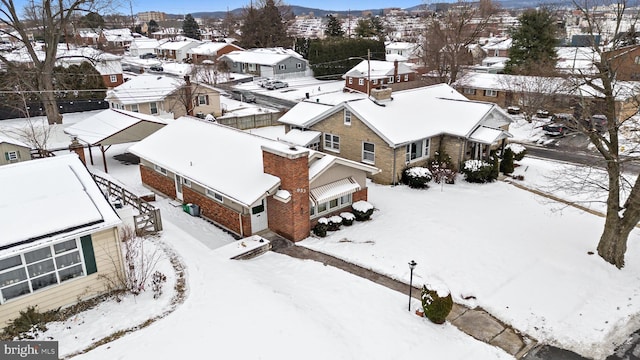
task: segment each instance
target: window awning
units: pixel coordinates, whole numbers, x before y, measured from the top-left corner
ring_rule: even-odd
[[[352,176],[344,179],[327,184],[310,190],[310,198],[314,203],[318,204],[350,194],[360,190],[362,188]]]

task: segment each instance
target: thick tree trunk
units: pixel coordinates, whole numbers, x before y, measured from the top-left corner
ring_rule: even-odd
[[[625,255],[627,248],[627,240],[631,229],[625,229],[615,214],[616,219],[608,220],[613,216],[608,216],[604,229],[599,241],[597,249],[599,255],[606,261],[620,269],[625,265]]]
[[[60,115],[54,90],[53,79],[52,72],[53,74],[53,66],[45,63],[43,66],[41,73],[42,75],[40,79],[38,79],[40,92],[39,97],[43,104],[49,125],[62,123],[62,116]]]

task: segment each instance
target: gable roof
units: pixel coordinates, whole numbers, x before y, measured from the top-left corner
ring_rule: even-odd
[[[184,82],[178,78],[167,76],[147,74],[141,74],[107,92],[106,100],[111,101],[116,100],[125,105],[153,102],[163,101],[166,97],[179,88],[184,85]]]
[[[345,73],[342,77],[345,78],[348,76],[353,77],[369,77],[372,79],[380,79],[395,75],[395,62],[372,60],[368,61],[364,60],[357,65]],[[398,75],[413,73],[416,72],[402,62],[398,62]]]
[[[31,146],[22,141],[13,138],[2,134],[0,134],[0,144],[5,143],[14,145],[31,149]]]
[[[238,49],[234,51],[241,51],[242,49],[235,45],[224,42],[206,42],[190,49],[187,51],[189,54],[206,55],[216,55],[218,51],[222,50],[226,47],[230,47]]]
[[[134,112],[116,109],[107,109],[96,114],[84,120],[74,124],[64,129],[64,132],[72,136],[76,136],[82,141],[91,145],[96,145],[100,144],[105,145],[111,144],[107,138],[123,132],[137,124],[145,122],[149,122],[165,126],[167,122],[157,117],[150,115]],[[132,137],[127,142],[137,141],[142,140],[138,136]],[[122,143],[125,141],[120,141],[117,143]]]
[[[0,239],[0,256],[8,253],[43,244],[48,242],[81,235],[118,225],[121,221],[96,184],[84,165],[75,153],[0,166],[0,181],[4,186],[0,187],[0,228],[12,230],[5,231]],[[47,187],[42,185],[45,178]]]
[[[293,58],[302,62],[307,62],[303,58],[294,55],[286,51],[282,53],[263,51],[259,51],[258,49],[251,50],[229,52],[220,58],[227,58],[233,62],[239,63],[260,64],[258,65],[274,66],[290,58]]]
[[[402,91],[393,93],[393,100],[381,102],[377,102],[367,99],[362,99],[345,102],[327,109],[323,104],[306,103],[308,107],[314,104],[317,111],[308,110],[309,115],[305,117],[302,111],[293,112],[300,115],[295,118],[286,114],[278,120],[287,124],[304,128],[308,128],[316,123],[325,119],[333,113],[347,109],[353,113],[392,147],[400,146],[413,141],[442,134],[446,134],[468,138],[485,120],[489,119],[495,122],[510,120],[495,104],[468,100],[461,94],[445,83],[431,86]],[[295,106],[290,112],[303,103]]]
[[[222,125],[186,116],[177,119],[140,142],[130,147],[129,151],[151,162],[248,207],[252,206],[267,195],[273,193],[280,185],[280,178],[273,175],[264,173],[262,149],[266,148],[285,153],[298,152],[308,152],[310,157],[321,158],[327,164],[341,164],[376,174],[377,168],[302,148],[291,150],[287,144]],[[326,171],[326,167],[316,166],[317,171],[310,168],[310,176]]]

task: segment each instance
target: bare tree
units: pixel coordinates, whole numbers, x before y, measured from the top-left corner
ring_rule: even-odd
[[[565,79],[560,77],[528,76],[510,75],[502,75],[500,78],[501,87],[505,89],[510,99],[507,105],[514,105],[520,108],[525,119],[530,123],[537,110],[543,109],[548,110],[556,110],[559,96],[569,96],[573,88],[572,84]]]
[[[65,33],[71,26],[71,20],[76,13],[83,12],[98,12],[99,7],[108,3],[94,0],[44,0],[37,2],[30,0],[25,7],[22,15],[13,0],[0,0],[0,33],[11,37],[23,46],[25,52],[33,64],[33,69],[36,73],[35,80],[27,84],[29,90],[34,92],[42,103],[49,123],[52,124],[61,123],[62,118],[58,110],[53,80],[53,69],[55,65],[57,52],[57,46]],[[0,53],[0,60],[7,67],[8,71],[18,71],[18,66],[12,62],[4,55]],[[31,35],[34,30],[41,32],[44,43],[41,48],[31,41]]]
[[[452,5],[443,11],[433,13],[427,20],[424,41],[424,61],[428,69],[434,73],[440,82],[454,83],[459,76],[463,66],[472,64],[473,58],[469,47],[476,43],[486,27],[492,20],[497,8],[488,0],[483,0],[480,5],[470,2],[460,1]]]
[[[600,57],[600,61],[595,63],[596,73],[585,73],[577,72],[571,79],[578,90],[587,95],[581,105],[584,119],[590,119],[592,114],[603,114],[606,118],[603,131],[598,131],[590,121],[578,121],[579,129],[586,135],[606,164],[607,180],[601,184],[607,193],[605,223],[597,248],[598,253],[603,259],[619,268],[624,266],[628,238],[631,231],[640,221],[640,179],[637,175],[634,183],[624,179],[625,166],[634,159],[621,156],[621,129],[636,113],[639,105],[637,88],[632,84],[616,80],[616,67],[621,66],[617,56],[623,45],[620,34],[626,31],[637,22],[638,14],[636,9],[632,9],[628,0],[623,0],[606,4],[607,15],[597,10],[595,2],[573,0],[574,4],[582,13],[587,34],[593,39],[591,46]],[[606,49],[595,41],[595,35],[602,35],[608,43]]]

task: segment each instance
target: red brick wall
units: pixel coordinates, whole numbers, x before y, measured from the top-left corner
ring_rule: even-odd
[[[368,199],[368,188],[365,188],[353,193],[352,198],[352,202],[363,201],[367,201]]]
[[[240,215],[237,211],[233,210],[214,200],[202,194],[196,192],[190,188],[183,186],[183,198],[185,203],[190,203],[198,205],[200,209],[201,216],[205,217],[215,222],[233,232],[242,236],[247,236],[251,234],[251,220],[249,214]],[[241,222],[242,224],[242,232],[241,229]]]
[[[307,153],[296,155],[299,157],[291,159],[263,150],[263,162],[264,172],[281,178],[281,189],[289,191],[292,197],[290,201],[285,203],[269,198],[267,203],[269,228],[273,231],[293,241],[299,241],[308,237],[310,233],[309,208],[309,185],[308,162]]]
[[[140,165],[140,170],[142,182],[147,185],[166,195],[171,198],[176,198],[175,183],[174,179],[168,177],[161,174],[157,172],[153,169],[142,165]]]

